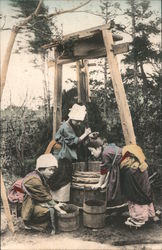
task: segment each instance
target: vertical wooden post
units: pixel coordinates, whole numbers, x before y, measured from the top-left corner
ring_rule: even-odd
[[[104,42],[106,49],[108,62],[114,90],[119,111],[120,115],[121,123],[125,140],[126,145],[131,144],[131,143],[136,144],[136,140],[133,127],[131,116],[126,96],[120,73],[116,56],[114,55],[112,45],[114,44],[112,34],[113,33],[109,30],[104,29],[106,30],[102,30],[102,31]]]
[[[4,208],[4,210],[8,223],[9,228],[13,234],[15,230],[14,227],[11,214],[10,211],[10,210],[7,197],[6,192],[6,191],[3,179],[2,172],[1,175],[1,196]]]
[[[77,80],[77,87],[78,99],[78,103],[81,103],[81,68],[80,61],[77,61],[76,64]]]
[[[89,71],[88,64],[88,60],[84,59],[86,60],[83,60],[84,68],[85,82],[86,97],[86,102],[90,102],[90,93],[89,78]]]
[[[62,66],[61,64],[57,64],[58,54],[56,50],[55,51],[55,70],[54,75],[55,73],[54,80],[54,95],[53,112],[53,138],[57,130],[60,125],[62,118]]]
[[[90,96],[89,79],[88,62],[88,60],[83,60],[83,62],[81,61],[77,61],[76,65],[77,73],[77,79],[78,85],[77,90],[78,88],[78,103],[87,104],[85,103],[90,101]]]

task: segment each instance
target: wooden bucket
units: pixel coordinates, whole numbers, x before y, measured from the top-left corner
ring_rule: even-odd
[[[73,163],[73,171],[86,171],[99,172],[100,170],[100,163],[102,162],[98,161],[90,161],[86,162],[77,162]]]
[[[73,231],[78,229],[79,227],[79,208],[76,206],[72,204],[66,204],[64,208],[63,209],[68,213],[66,214],[61,214],[58,212],[57,211],[58,221],[58,230],[61,231],[65,231],[65,232],[69,231]]]
[[[86,227],[98,229],[96,228],[103,228],[105,225],[106,207],[105,201],[99,200],[86,200],[88,201],[84,201],[83,206],[83,225]]]
[[[79,207],[83,207],[84,193],[85,191],[87,199],[93,200],[94,199],[102,199],[103,194],[101,194],[97,189],[94,193],[94,190],[91,189],[91,186],[98,183],[100,175],[100,162],[98,161],[91,161],[87,162],[81,162],[73,163],[73,172],[71,190],[70,199],[72,204],[74,204]]]

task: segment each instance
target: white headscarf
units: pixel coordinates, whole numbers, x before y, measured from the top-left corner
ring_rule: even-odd
[[[85,116],[87,113],[85,105],[81,105],[83,106],[76,104],[74,104],[70,110],[69,114],[68,115],[70,119],[74,120],[83,121],[85,118]]]
[[[36,162],[36,170],[38,170],[40,168],[54,167],[52,166],[58,167],[58,163],[56,158],[50,153],[48,154],[44,154],[39,157],[38,158]]]

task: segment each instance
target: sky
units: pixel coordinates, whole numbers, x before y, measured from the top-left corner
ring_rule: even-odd
[[[35,56],[23,52],[19,54],[12,53],[11,57],[7,76],[6,83],[3,93],[1,107],[3,109],[7,107],[11,103],[20,106],[24,101],[27,95],[27,105],[35,109],[38,103],[39,105],[38,97],[43,95],[43,85],[42,83],[43,79],[41,71],[39,68],[34,68],[32,62]],[[92,15],[85,13],[80,12],[76,13],[68,13],[57,17],[57,22],[58,26],[63,25],[63,33],[64,35],[97,26],[103,24],[103,20],[99,16]],[[1,27],[3,26],[5,17],[5,28],[11,28],[18,20],[12,18],[13,13],[12,7],[8,4],[9,0],[0,0],[0,8],[2,16],[1,23]],[[75,0],[44,0],[45,5],[49,6],[49,13],[53,13],[55,10],[55,8],[70,9],[85,1]],[[63,89],[68,89],[72,87],[72,85],[66,83],[67,78],[76,79],[76,74],[75,70],[70,67],[72,65],[63,65]],[[0,35],[1,49],[1,62],[3,61],[4,55],[10,35],[10,31],[8,30],[6,31],[1,31]],[[89,4],[80,10],[85,10],[85,9],[97,11],[99,8],[100,0],[92,0]],[[54,72],[54,68],[49,68],[49,72],[50,90],[53,91]],[[151,0],[151,4],[156,11],[159,11],[161,8],[161,0]],[[25,45],[25,39],[22,35],[18,34],[17,39],[22,40]],[[125,8],[125,0],[119,1],[122,7]],[[13,51],[15,51],[17,47],[16,41],[14,45]],[[127,40],[127,37],[124,39]]]

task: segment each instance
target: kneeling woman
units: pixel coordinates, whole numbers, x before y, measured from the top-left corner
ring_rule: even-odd
[[[37,160],[36,166],[36,170],[30,173],[24,178],[22,186],[25,193],[25,197],[22,206],[22,217],[26,228],[33,229],[40,231],[46,231],[50,232],[55,233],[55,229],[54,214],[55,209],[61,213],[67,213],[60,207],[64,205],[55,203],[50,192],[50,189],[47,183],[47,181],[55,171],[58,165],[56,158],[51,154],[45,154],[40,156]]]

